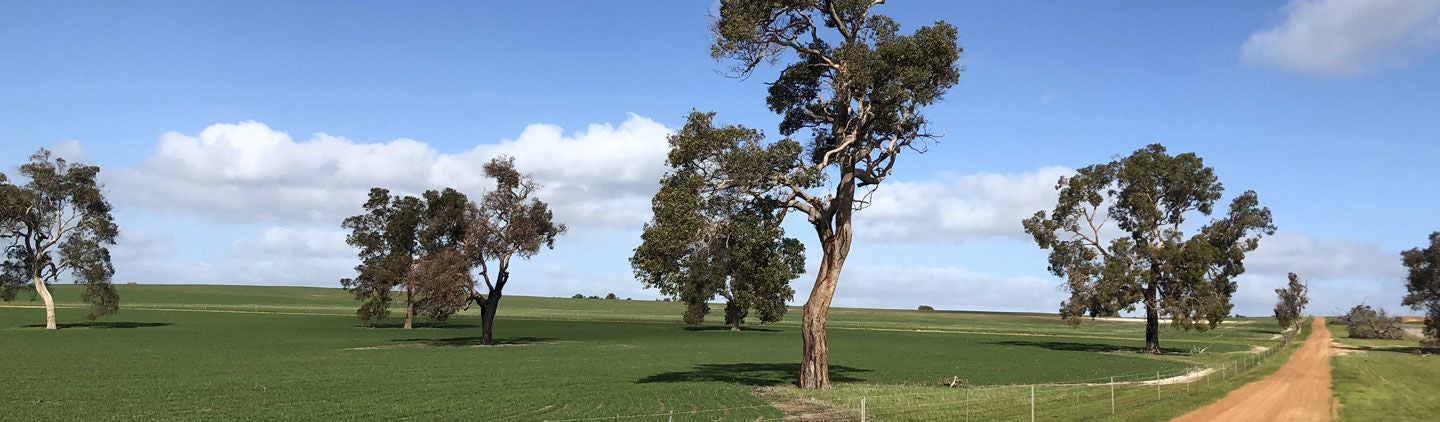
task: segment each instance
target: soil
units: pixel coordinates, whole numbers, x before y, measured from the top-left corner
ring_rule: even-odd
[[[794,388],[792,387],[761,387],[751,393],[765,401],[784,414],[783,421],[792,421],[813,422],[849,421],[856,418],[856,412],[844,410],[822,401],[811,399],[779,399],[769,396],[775,388]]]
[[[1315,318],[1312,324],[1312,333],[1308,339],[1278,371],[1260,380],[1246,385],[1232,392],[1217,402],[1189,413],[1174,420],[1184,421],[1329,421],[1332,417],[1331,362],[1332,350],[1332,338],[1323,318]]]

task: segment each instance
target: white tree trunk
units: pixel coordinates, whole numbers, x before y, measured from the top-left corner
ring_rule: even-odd
[[[35,287],[45,306],[46,314],[46,329],[51,330],[57,329],[55,313],[55,305],[54,300],[43,280],[37,277],[33,279]]]

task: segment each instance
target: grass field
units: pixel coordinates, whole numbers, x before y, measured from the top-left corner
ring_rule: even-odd
[[[1416,339],[1393,340],[1349,339],[1344,325],[1329,325],[1336,343],[1340,344],[1337,355],[1332,361],[1335,393],[1341,404],[1340,415],[1345,420],[1383,421],[1404,420],[1433,420],[1440,412],[1440,382],[1440,358],[1432,354],[1423,355],[1419,353],[1420,343]]]
[[[506,297],[496,324],[497,347],[479,347],[479,319],[473,310],[442,324],[423,321],[416,330],[400,330],[398,317],[377,328],[361,328],[353,316],[354,302],[339,289],[223,286],[120,286],[122,311],[94,323],[84,321],[74,286],[58,286],[61,331],[46,332],[38,302],[9,302],[0,309],[0,356],[7,356],[6,419],[25,420],[152,419],[256,419],[381,418],[555,420],[589,419],[664,420],[674,411],[676,420],[749,420],[779,418],[783,413],[753,393],[759,387],[774,387],[770,399],[795,400],[806,394],[792,388],[799,358],[798,309],[782,322],[733,333],[720,325],[687,326],[680,323],[681,305],[667,302]],[[909,398],[918,388],[928,394],[993,391],[1015,385],[1063,383],[1126,375],[1182,372],[1189,368],[1251,362],[1251,346],[1273,345],[1279,331],[1269,318],[1241,319],[1206,333],[1165,331],[1161,340],[1168,353],[1156,357],[1139,354],[1144,329],[1139,323],[1099,321],[1074,330],[1053,315],[834,309],[830,325],[832,378],[839,385],[831,399],[840,404],[860,395]],[[1058,419],[1096,419],[1099,406],[1075,392],[1077,406],[1048,416]],[[1154,419],[1153,411],[1141,406],[1121,410],[1118,419]],[[930,385],[955,376],[970,381],[972,389],[942,389]],[[922,419],[893,412],[889,419]],[[1229,377],[1235,383],[1260,371]],[[1226,382],[1218,377],[1212,385],[1218,392]],[[1166,385],[1168,398],[1182,387]],[[1136,386],[1134,394],[1157,394]]]

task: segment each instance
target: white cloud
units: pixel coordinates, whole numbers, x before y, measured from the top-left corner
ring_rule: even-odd
[[[1004,237],[1028,239],[1019,222],[1039,211],[1053,209],[1057,196],[1055,185],[1060,177],[1073,174],[1072,170],[1061,167],[1046,167],[1031,173],[1015,174],[1001,174],[987,173],[959,176],[932,182],[897,182],[884,184],[874,194],[872,206],[857,214],[858,235],[864,240],[875,242],[941,241],[961,242],[983,238]]]
[[[1278,231],[1276,235],[1263,239],[1259,248],[1246,257],[1247,273],[1236,279],[1239,288],[1234,297],[1237,312],[1249,316],[1270,316],[1277,297],[1274,290],[1288,283],[1287,273],[1294,272],[1309,284],[1311,302],[1307,312],[1318,314],[1329,314],[1364,302],[1373,306],[1382,307],[1396,313],[1409,313],[1409,309],[1398,306],[1404,293],[1404,268],[1400,263],[1398,251],[1386,251],[1376,243],[1334,238],[1318,238],[1304,233],[1292,231]]]
[[[71,140],[58,143],[50,147],[49,149],[54,157],[63,158],[70,162],[75,162],[87,164],[94,164],[81,142],[77,140]]]
[[[173,237],[154,234],[143,230],[124,227],[116,238],[115,245],[108,248],[112,255],[112,262],[122,262],[126,263],[139,262],[147,262],[166,259],[175,255],[174,241]]]
[[[1252,34],[1242,47],[1242,60],[1248,63],[1267,65],[1288,71],[1326,77],[1340,77],[1353,76],[1404,64],[1433,51],[1440,43],[1440,0],[1292,0],[1285,8],[1286,18],[1279,26]]]
[[[336,230],[299,229],[284,227],[272,227],[264,230],[255,237],[238,240],[231,244],[229,252],[232,256],[243,257],[263,256],[337,258],[355,255],[355,250],[345,243],[346,234],[342,231]]]
[[[517,166],[547,186],[539,196],[553,205],[559,220],[573,226],[638,226],[649,218],[648,202],[664,169],[667,128],[647,118],[632,115],[622,125],[592,125],[585,131],[566,136],[558,126],[530,125],[514,140],[479,145],[465,152],[442,154],[426,143],[405,138],[383,143],[361,143],[319,132],[307,141],[296,141],[287,134],[257,122],[211,125],[195,136],[172,132],[162,135],[153,154],[135,168],[119,170],[111,181],[116,202],[164,213],[192,215],[218,222],[333,223],[358,212],[369,188],[379,186],[402,194],[450,186],[474,196],[489,188],[480,171],[485,162],[502,153],[516,157]]]
[[[1404,275],[1398,252],[1384,251],[1375,243],[1333,238],[1329,239],[1317,238],[1304,233],[1281,230],[1273,236],[1262,239],[1259,247],[1246,258],[1247,272],[1283,277],[1289,272],[1295,272],[1303,278],[1334,279],[1369,278],[1378,279],[1402,279]]]
[[[835,306],[852,307],[912,309],[920,305],[929,305],[939,309],[1039,312],[1054,313],[1067,295],[1059,289],[1059,282],[1051,278],[1033,277],[998,277],[953,267],[895,266],[868,266],[852,265],[845,268],[836,291]],[[797,300],[803,303],[813,281],[813,276],[801,278],[793,283],[797,292]]]
[[[353,267],[358,262],[353,249],[344,244],[344,234],[338,231],[273,227],[260,231],[251,237],[233,241],[223,256],[209,258],[188,257],[175,254],[175,240],[172,236],[156,235],[130,229],[124,230],[113,249],[116,268],[115,282],[138,282],[144,284],[214,284],[285,285],[337,287],[339,278],[353,275]]]

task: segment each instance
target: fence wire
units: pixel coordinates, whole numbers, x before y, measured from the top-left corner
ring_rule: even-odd
[[[1295,331],[1287,331],[1272,348],[1207,367],[1193,367],[1154,372],[1137,372],[1058,383],[949,388],[864,395],[858,400],[847,400],[842,403],[805,399],[820,409],[802,414],[770,418],[763,416],[773,406],[761,405],[569,419],[547,419],[557,422],[604,421],[609,420],[682,421],[730,419],[757,421],[783,420],[787,418],[811,421],[931,421],[961,421],[1095,419],[1146,407],[1154,403],[1194,392],[1210,391],[1210,387],[1240,376],[1261,365],[1280,351],[1292,340]]]

